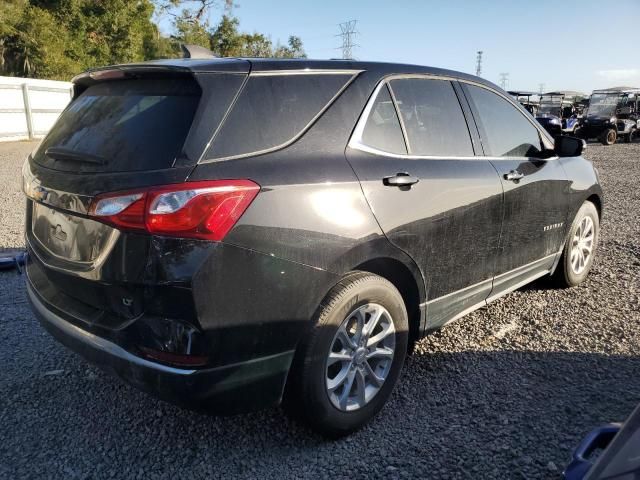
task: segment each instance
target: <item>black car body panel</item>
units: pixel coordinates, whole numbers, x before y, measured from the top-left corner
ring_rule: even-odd
[[[27,160],[23,173],[27,204],[27,274],[30,300],[39,319],[63,343],[142,388],[179,403],[235,411],[279,402],[295,350],[327,292],[347,273],[361,269],[387,277],[402,292],[414,339],[553,269],[575,212],[586,199],[593,196],[601,208],[601,191],[591,164],[580,157],[560,159],[552,154],[552,140],[519,104],[489,82],[465,74],[426,67],[346,61],[222,59],[161,61],[99,69],[76,77],[76,100],[102,82],[165,79],[196,82],[201,91],[190,128],[173,162],[140,172],[123,160],[115,170],[91,164],[92,151],[79,161],[84,165],[73,171],[74,157],[48,158],[46,149],[60,147],[52,141]],[[121,229],[95,216],[96,199],[109,192],[133,192],[161,185],[177,185],[244,178],[259,187],[259,192],[220,242]],[[407,155],[376,151],[357,139],[379,92],[416,86],[402,79],[437,82],[429,87],[444,89],[455,108],[438,113],[463,134],[437,155]],[[304,115],[297,110],[290,125],[265,123],[264,129],[251,129],[252,140],[241,146],[242,136],[220,151],[215,145],[227,122],[253,108],[270,108],[280,116],[276,78],[288,75],[332,78],[322,95]],[[472,99],[472,86],[488,90],[526,120],[523,127],[535,133],[540,156],[491,152],[490,123]],[[397,101],[386,100],[385,108],[395,105],[404,130],[420,129],[431,110],[399,111]],[[264,101],[244,102],[254,79],[274,77]],[[388,177],[411,175],[417,183],[398,187],[388,183]],[[310,94],[299,81],[290,96],[300,102]],[[464,147],[462,156],[446,154],[445,149]],[[194,362],[191,367],[174,363],[186,358]],[[522,176],[515,180],[505,178],[515,171]]]

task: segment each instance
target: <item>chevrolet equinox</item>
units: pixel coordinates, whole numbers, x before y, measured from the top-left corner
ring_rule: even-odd
[[[367,62],[253,59],[182,59],[106,67],[81,74],[73,79],[73,100],[23,167],[23,188],[26,195],[27,291],[32,308],[44,328],[67,347],[142,389],[179,404],[220,413],[233,413],[283,403],[287,410],[322,434],[335,437],[353,432],[371,419],[389,399],[412,341],[540,277],[547,275],[563,287],[581,284],[591,268],[598,239],[603,196],[594,166],[582,157],[583,141],[569,137],[552,138],[509,94],[479,77],[435,68]]]

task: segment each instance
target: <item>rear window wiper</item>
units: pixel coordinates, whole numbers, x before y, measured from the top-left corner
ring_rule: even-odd
[[[67,161],[87,163],[99,165],[103,165],[107,163],[107,159],[101,156],[82,152],[78,152],[73,150],[61,147],[50,147],[45,151],[45,155],[54,159]]]

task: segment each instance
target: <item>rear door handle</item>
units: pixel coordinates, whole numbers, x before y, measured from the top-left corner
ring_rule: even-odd
[[[419,182],[418,178],[412,176],[405,172],[400,172],[393,176],[388,176],[383,178],[383,183],[385,186],[410,187],[415,184]]]
[[[507,180],[513,181],[517,181],[523,178],[524,174],[516,170],[512,170],[508,173],[504,174],[504,178]]]

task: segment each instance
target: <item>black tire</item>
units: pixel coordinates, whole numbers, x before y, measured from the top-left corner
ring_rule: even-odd
[[[305,423],[317,432],[327,437],[336,438],[349,434],[361,428],[382,409],[389,397],[399,376],[406,357],[409,330],[407,311],[402,297],[394,285],[382,277],[367,272],[355,272],[348,275],[332,288],[321,304],[315,316],[313,327],[298,347],[288,379],[284,400],[284,407],[288,413]],[[327,391],[328,357],[333,348],[337,332],[342,323],[361,307],[369,304],[381,305],[388,312],[395,330],[395,346],[394,353],[386,378],[375,395],[362,407],[352,411],[344,411],[334,406]]]
[[[608,129],[603,132],[603,133],[600,138],[601,143],[604,145],[614,145],[617,139],[617,133],[615,129]]]
[[[568,234],[560,261],[554,274],[553,279],[557,286],[563,288],[574,287],[584,282],[592,266],[597,249],[599,237],[599,216],[595,205],[589,201],[585,201],[576,215]],[[582,271],[577,273],[572,266],[572,259],[571,255],[574,244],[574,239],[579,228],[585,217],[589,217],[593,225],[593,236],[592,249]]]

